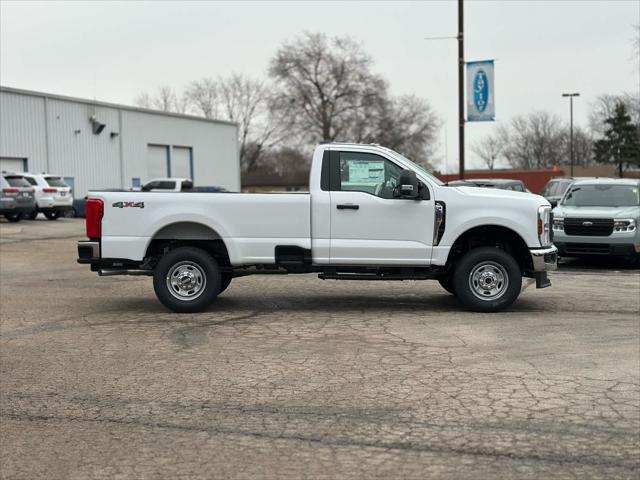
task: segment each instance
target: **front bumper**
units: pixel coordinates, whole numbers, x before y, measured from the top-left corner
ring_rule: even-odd
[[[583,242],[556,242],[560,255],[566,257],[604,256],[616,257],[621,256],[632,256],[640,253],[640,241],[638,244],[632,243],[614,243],[606,242],[593,242],[589,243]]]
[[[558,253],[556,246],[552,245],[553,246],[538,249],[538,248],[529,250],[531,257],[532,271],[527,273],[536,280],[536,288],[544,288],[550,286],[551,284],[550,280],[548,279],[547,272],[552,271],[557,269]]]

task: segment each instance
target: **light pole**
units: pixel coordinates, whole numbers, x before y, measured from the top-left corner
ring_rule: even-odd
[[[465,65],[464,50],[464,0],[458,0],[458,84],[458,103],[459,137],[459,178],[464,180],[465,172],[465,128],[464,105],[464,69]]]
[[[570,97],[570,173],[572,177],[574,174],[574,153],[573,130],[573,98],[578,96],[581,94],[577,93],[563,93],[562,97]]]

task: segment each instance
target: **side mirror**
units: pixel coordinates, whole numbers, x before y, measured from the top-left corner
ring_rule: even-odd
[[[405,169],[401,172],[398,180],[398,184],[393,195],[397,198],[412,199],[420,199],[420,184],[414,171]]]

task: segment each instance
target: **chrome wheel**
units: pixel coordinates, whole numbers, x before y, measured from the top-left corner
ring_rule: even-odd
[[[472,293],[478,298],[482,300],[489,301],[495,300],[503,296],[507,290],[509,283],[509,278],[508,274],[503,266],[495,262],[489,261],[483,261],[475,266],[471,271],[469,278],[469,286]]]
[[[183,301],[190,301],[196,299],[204,292],[206,285],[206,276],[202,268],[193,262],[184,261],[174,265],[169,271],[166,277],[166,282],[167,288],[172,295],[176,298]]]

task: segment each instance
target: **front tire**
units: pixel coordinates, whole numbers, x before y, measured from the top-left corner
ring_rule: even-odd
[[[181,247],[172,250],[161,258],[155,269],[153,282],[156,295],[162,304],[176,313],[191,313],[203,311],[220,292],[221,280],[221,274],[216,260],[203,250],[191,247]]]
[[[21,220],[22,216],[20,213],[14,213],[16,214],[11,214],[5,215],[6,219],[10,222],[15,223],[19,222]]]
[[[45,217],[49,220],[55,221],[56,220],[60,217],[60,212],[56,211],[51,211],[53,212],[46,212],[44,213]]]
[[[471,310],[479,312],[497,312],[505,309],[512,305],[520,293],[522,282],[522,273],[518,264],[512,256],[506,252],[497,248],[483,247],[468,251],[458,262],[454,270],[453,285],[457,296],[464,305]]]
[[[438,279],[438,281],[444,290],[445,290],[449,293],[455,296],[456,294],[453,283],[453,279],[451,275],[447,275],[449,276],[443,277]]]

